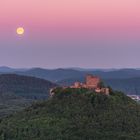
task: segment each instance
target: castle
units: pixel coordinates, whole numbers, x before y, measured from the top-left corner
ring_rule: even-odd
[[[74,85],[73,85],[69,87],[61,87],[64,89],[68,88],[72,88],[79,89],[77,88],[81,89],[79,88],[84,88],[88,89],[92,91],[95,91],[96,93],[108,95],[110,94],[109,88],[103,86],[102,83],[101,79],[99,77],[95,76],[94,76],[90,74],[91,75],[88,75],[86,76],[85,83],[75,82]],[[53,96],[55,94],[54,91],[55,88],[54,88],[50,90],[50,95]]]
[[[93,90],[97,93],[102,93],[106,95],[109,95],[109,88],[103,87],[102,87],[101,83],[102,83],[100,78],[96,76],[91,75],[87,75],[86,78],[86,79],[85,83],[75,82],[74,85],[70,86],[70,88],[85,88]]]
[[[97,88],[99,84],[101,81],[99,77],[91,75],[87,75],[86,78],[86,82],[85,83],[75,82],[73,86],[70,87],[72,88],[84,88],[93,89]]]

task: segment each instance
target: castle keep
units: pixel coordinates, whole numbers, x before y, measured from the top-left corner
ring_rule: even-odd
[[[97,88],[98,87],[100,82],[101,82],[101,79],[98,77],[97,76],[87,75],[86,78],[86,84],[87,88]]]
[[[86,79],[85,83],[75,82],[73,86],[70,87],[73,88],[83,88],[94,89],[98,88],[100,83],[101,83],[101,79],[99,77],[91,75],[87,75],[86,78]]]
[[[87,75],[85,81],[86,79],[85,83],[75,82],[74,85],[71,86],[71,88],[85,88],[93,90],[98,93],[102,93],[108,95],[109,95],[109,88],[103,87],[101,87],[101,79],[99,77],[91,75]]]

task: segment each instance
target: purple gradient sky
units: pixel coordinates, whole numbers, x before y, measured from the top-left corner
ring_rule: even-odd
[[[46,68],[69,67],[101,68],[140,67],[140,61],[139,63],[140,55],[139,56],[140,48],[140,0],[40,0],[4,0],[0,2],[0,66],[5,65],[13,67],[42,67]],[[25,29],[25,33],[22,37],[17,35],[16,34],[16,28],[22,25]]]

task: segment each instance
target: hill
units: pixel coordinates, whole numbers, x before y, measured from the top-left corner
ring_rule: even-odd
[[[140,140],[140,105],[139,105],[128,97],[121,93],[112,91],[110,96],[106,96],[101,94],[97,94],[92,92],[85,89],[64,89],[58,88],[55,92],[55,96],[47,101],[39,102],[34,104],[23,111],[15,114],[4,119],[0,123],[0,139],[3,140],[28,140],[26,139],[33,140],[68,140],[100,140]]]
[[[47,98],[50,88],[54,87],[57,85],[45,80],[33,77],[21,76],[22,75],[8,74],[3,74],[1,75],[0,76],[0,96],[3,93],[11,93],[16,95],[17,96],[26,98],[30,99]]]
[[[49,94],[48,95],[50,88],[57,86],[54,84],[48,81],[37,78],[24,76],[21,76],[13,74],[3,74],[1,75],[0,76],[0,117],[10,113],[19,109],[21,109],[35,100],[43,99],[47,99]]]

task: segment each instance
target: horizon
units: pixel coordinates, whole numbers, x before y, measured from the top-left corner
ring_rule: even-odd
[[[84,67],[52,67],[54,68],[46,67],[40,67],[36,66],[32,67],[18,67],[4,66],[0,66],[0,68],[4,68],[17,69],[26,69],[24,70],[28,69],[26,70],[31,69],[38,69],[36,68],[45,69],[53,70],[56,69],[68,69],[79,70],[77,69],[81,70],[79,69],[83,70],[81,69],[86,70],[115,70],[130,69],[136,69],[136,70],[140,69],[140,68],[136,67],[138,68],[133,67],[129,67],[115,68],[111,67],[113,68],[109,67],[111,68],[97,68],[95,67],[91,68],[93,67],[88,68]]]

